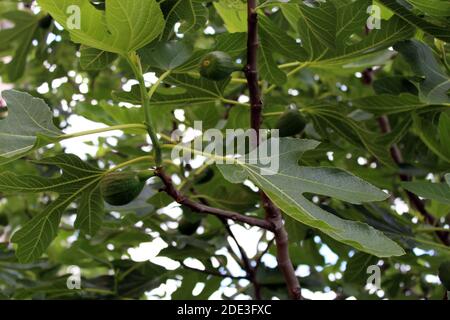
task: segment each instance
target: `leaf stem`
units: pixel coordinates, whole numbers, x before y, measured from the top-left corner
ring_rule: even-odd
[[[152,142],[154,150],[155,161],[157,166],[160,166],[162,162],[162,156],[160,147],[159,140],[154,129],[150,107],[150,95],[148,94],[143,75],[142,68],[139,56],[134,52],[127,56],[126,58],[132,69],[139,83],[140,93],[141,93],[142,107],[144,108],[145,122],[146,128]]]
[[[198,213],[203,213],[213,215],[220,218],[232,220],[237,222],[244,223],[248,224],[252,226],[257,226],[270,231],[274,230],[272,224],[262,219],[257,218],[240,214],[236,212],[225,210],[218,208],[210,207],[210,206],[195,202],[180,192],[175,186],[172,181],[171,177],[166,174],[162,167],[155,170],[155,175],[159,177],[165,186],[165,192],[174,199],[178,203],[187,207]]]
[[[151,87],[148,94],[148,100],[150,101],[152,98],[154,94],[163,81],[171,74],[172,70],[168,70],[160,76],[155,84],[151,86]]]
[[[150,161],[154,161],[154,157],[152,156],[142,156],[122,163],[107,171],[107,173],[115,172],[116,171],[131,165],[138,163]]]
[[[269,113],[263,113],[263,117],[274,117],[283,115],[284,112],[273,112]]]
[[[63,140],[75,138],[89,135],[107,132],[119,130],[136,129],[140,129],[145,130],[148,128],[143,124],[126,124],[122,125],[112,126],[109,127],[96,129],[92,130],[77,132],[75,133],[62,135],[58,137],[58,140]]]
[[[221,98],[221,101],[226,104],[235,105],[241,106],[250,107],[251,105],[247,103],[242,103],[238,101],[228,99],[224,98]]]

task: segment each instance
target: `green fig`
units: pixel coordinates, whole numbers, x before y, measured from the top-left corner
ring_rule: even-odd
[[[119,173],[113,173],[106,176],[100,183],[100,187],[101,193],[105,201],[109,204],[115,206],[122,206],[126,205],[130,203],[137,198],[142,191],[145,185],[145,179],[140,178],[136,173],[132,172],[121,172]]]
[[[242,69],[242,66],[237,65],[229,54],[220,51],[216,51],[210,53],[204,57],[201,63],[200,68],[200,73],[202,77],[212,80],[216,81],[220,81],[228,78],[234,72]]]
[[[278,120],[276,127],[279,131],[279,137],[289,137],[294,136],[302,132],[306,125],[306,121],[298,110],[291,109],[286,111]]]

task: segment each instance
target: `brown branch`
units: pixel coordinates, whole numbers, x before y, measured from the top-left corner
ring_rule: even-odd
[[[276,207],[270,199],[263,192],[262,196],[263,206],[266,212],[266,220],[271,221],[275,228],[274,232],[277,251],[277,260],[279,269],[281,270],[287,284],[290,297],[295,300],[302,300],[301,288],[289,255],[288,244],[288,234],[284,226],[281,210]]]
[[[405,190],[408,198],[411,204],[415,207],[417,211],[421,213],[427,223],[434,226],[436,225],[436,220],[427,210],[422,200],[417,196],[409,191]],[[394,144],[391,148],[390,152],[393,159],[396,164],[400,165],[404,164],[404,160],[401,151],[398,146],[399,145]],[[389,119],[387,116],[383,116],[378,119],[379,125],[381,129],[384,134],[390,133],[392,131]],[[447,233],[439,231],[436,231],[435,233],[442,243],[448,246],[450,246],[449,238]],[[411,180],[410,176],[403,174],[398,175],[402,181],[407,182]]]
[[[185,196],[177,189],[175,187],[170,177],[166,174],[162,168],[155,169],[155,175],[161,179],[165,186],[164,191],[170,196],[178,203],[184,205],[189,208],[196,212],[201,213],[210,214],[222,218],[248,224],[252,226],[255,226],[271,231],[274,229],[271,223],[267,221],[260,219],[243,215],[236,212],[221,209],[212,207],[193,201]]]
[[[247,53],[247,64],[245,68],[245,74],[247,79],[250,98],[251,112],[251,126],[256,134],[256,141],[253,141],[253,147],[259,145],[260,139],[259,132],[262,120],[262,108],[263,106],[259,84],[258,65],[258,50],[259,46],[258,27],[258,16],[256,10],[257,4],[257,0],[247,0],[248,14],[248,30]],[[275,239],[277,248],[277,256],[278,266],[284,276],[288,289],[289,294],[292,299],[301,300],[301,289],[292,263],[289,255],[288,246],[288,235],[285,229],[281,212],[263,192],[261,192],[263,206],[266,212],[266,221],[271,224],[274,228]]]
[[[257,142],[255,143],[259,144],[259,131],[262,120],[262,102],[258,76],[258,51],[259,47],[258,24],[258,16],[256,10],[256,0],[248,0],[248,29],[247,52],[247,64],[245,68],[245,74],[247,79],[249,91],[251,108],[251,127],[256,130]]]

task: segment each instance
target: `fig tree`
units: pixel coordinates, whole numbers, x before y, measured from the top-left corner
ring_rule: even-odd
[[[277,121],[276,127],[279,131],[279,137],[288,137],[296,135],[300,133],[305,129],[306,123],[303,117],[297,109],[291,109],[284,112],[282,116]]]

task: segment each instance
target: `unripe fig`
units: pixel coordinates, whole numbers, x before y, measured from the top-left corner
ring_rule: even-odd
[[[126,205],[130,203],[137,198],[142,191],[145,185],[145,179],[140,178],[136,173],[132,172],[121,172],[119,173],[113,173],[108,175],[101,180],[100,187],[101,193],[105,201],[109,204],[115,206],[122,206]]]
[[[212,180],[214,176],[214,171],[210,168],[209,167],[203,171],[195,180],[195,184],[204,184]]]
[[[105,0],[90,0],[91,3],[96,9],[104,11],[106,8]]]
[[[242,69],[242,66],[237,65],[229,54],[220,51],[216,51],[210,53],[204,57],[201,63],[200,68],[200,74],[205,78],[216,81],[220,81],[225,79],[229,77],[234,72]]]
[[[2,107],[0,105],[0,120],[3,120],[7,118],[8,116],[8,108],[6,106]]]
[[[179,223],[178,229],[181,234],[189,236],[194,234],[197,230],[201,224],[201,220],[195,221],[191,221],[188,219],[184,217],[183,216]]]
[[[40,19],[39,23],[39,27],[43,29],[48,29],[50,27],[53,20],[53,19],[50,15],[46,15],[46,16],[41,19]]]
[[[446,261],[441,264],[439,268],[439,277],[444,287],[449,291],[450,291],[450,261]]]
[[[279,137],[288,137],[296,135],[300,133],[305,129],[306,123],[303,117],[298,110],[291,109],[286,111],[279,119],[275,128],[279,130]]]
[[[203,216],[200,214],[192,212],[192,210],[184,206],[181,206],[182,210],[183,208],[183,213],[179,222],[178,223],[178,231],[182,234],[186,236],[190,236],[194,234],[200,226],[202,223]]]

